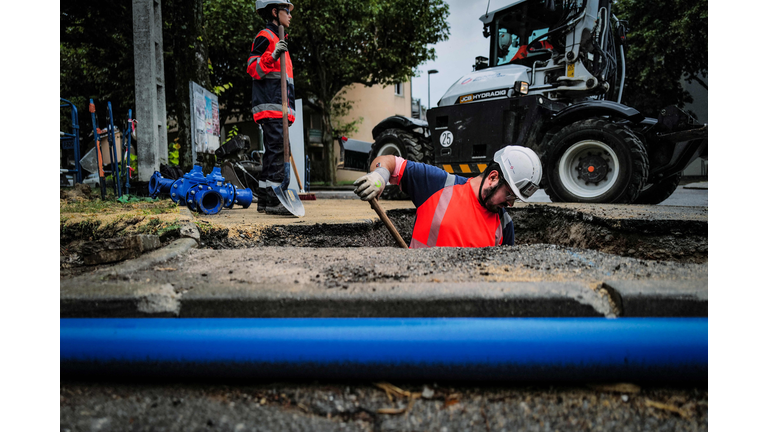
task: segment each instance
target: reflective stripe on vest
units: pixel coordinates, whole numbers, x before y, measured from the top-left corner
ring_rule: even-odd
[[[440,230],[440,227],[453,195],[453,187],[455,186],[456,176],[452,174],[448,174],[446,178],[445,185],[442,191],[434,212],[426,245],[420,242],[416,241],[417,247],[432,247],[436,246]],[[412,239],[412,244],[414,244],[414,240]]]
[[[265,78],[272,73],[276,73],[278,80],[281,68],[280,65],[280,59],[279,59],[273,63],[273,67],[265,69],[260,61],[257,65],[257,70],[261,78]],[[268,51],[270,47],[274,52],[274,47],[279,41],[278,37],[268,29],[264,29],[256,36],[263,36],[269,39],[270,43]],[[286,65],[286,74],[288,79],[292,84],[293,80],[292,62],[290,58],[290,54],[286,51],[285,55]]]
[[[252,114],[258,114],[266,112],[277,113],[279,114],[279,117],[282,117],[282,104],[267,103],[265,104],[261,104],[256,106],[252,108]],[[289,105],[287,108],[289,120],[291,117],[295,117],[295,112]]]

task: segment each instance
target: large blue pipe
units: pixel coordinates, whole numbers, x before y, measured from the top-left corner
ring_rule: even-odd
[[[546,380],[571,381],[706,381],[708,364],[708,320],[704,318],[464,318],[279,318],[275,319],[243,318],[179,318],[99,319],[60,319],[60,366],[63,374],[250,377],[260,378],[449,379],[536,381]]]

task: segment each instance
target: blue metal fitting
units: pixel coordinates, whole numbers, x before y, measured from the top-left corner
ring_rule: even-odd
[[[239,189],[232,185],[234,192],[234,200],[233,205],[236,204],[241,205],[244,209],[248,208],[251,204],[253,200],[253,194],[250,188]]]
[[[212,187],[206,184],[200,184],[193,187],[187,192],[186,201],[187,207],[192,211],[210,215],[216,214],[220,212],[224,204],[224,200],[219,192]]]
[[[176,203],[182,205],[186,204],[186,199],[187,193],[191,187],[207,182],[205,176],[203,173],[201,165],[195,164],[190,172],[184,174],[182,178],[176,180],[171,186],[170,191],[171,199]]]
[[[166,194],[169,193],[175,180],[171,179],[167,179],[162,176],[160,172],[155,171],[150,179],[149,184],[149,193],[151,198],[157,198],[158,195],[162,193]]]
[[[209,186],[220,194],[224,202],[224,207],[231,208],[236,204],[243,206],[243,208],[248,208],[252,202],[252,191],[249,189],[238,189],[232,184],[225,179],[221,173],[221,169],[219,166],[215,166],[210,174],[206,178],[208,186]]]

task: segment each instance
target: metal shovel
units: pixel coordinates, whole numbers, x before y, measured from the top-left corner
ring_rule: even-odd
[[[283,133],[284,149],[284,161],[288,160],[290,156],[290,148],[289,139],[287,83],[286,74],[286,65],[285,52],[281,56],[281,82],[282,104]],[[284,207],[294,215],[298,217],[304,216],[305,212],[304,207],[299,197],[299,192],[292,189],[287,189],[283,190],[281,186],[272,186],[275,194]],[[279,39],[284,41],[284,28],[281,24],[279,27]]]

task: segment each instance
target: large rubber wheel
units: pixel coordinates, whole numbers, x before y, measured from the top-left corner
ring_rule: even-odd
[[[371,148],[368,159],[368,168],[376,157],[384,155],[392,155],[418,162],[433,164],[434,158],[433,149],[428,145],[421,142],[409,132],[403,130],[392,128],[384,131],[377,137]],[[397,200],[407,200],[411,198],[408,195],[400,190],[399,186],[393,185],[388,185],[380,196],[380,199]]]
[[[659,204],[671,196],[677,188],[682,178],[682,171],[660,182],[647,186],[643,189],[634,203],[639,204]]]
[[[631,203],[638,197],[648,178],[649,166],[647,153],[641,142],[633,132],[625,126],[602,119],[586,119],[574,123],[563,128],[553,136],[546,151],[545,173],[547,180],[546,194],[555,202],[608,203]]]

